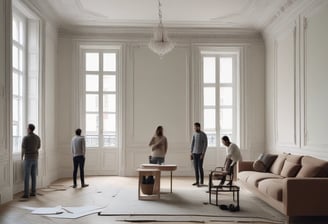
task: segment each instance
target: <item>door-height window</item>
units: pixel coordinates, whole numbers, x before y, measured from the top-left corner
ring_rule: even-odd
[[[24,95],[25,87],[24,83],[26,79],[25,77],[26,73],[25,63],[26,47],[26,39],[25,41],[26,33],[26,22],[25,18],[14,13],[12,23],[12,67],[12,114],[13,142],[13,152],[16,153],[20,152],[20,146],[23,134],[24,114]]]
[[[85,50],[83,54],[84,58],[84,91],[85,95],[84,100],[85,127],[86,143],[87,147],[100,148],[113,147],[117,147],[118,142],[117,135],[117,81],[117,60],[118,55],[117,51],[111,50]]]
[[[208,145],[211,147],[221,147],[221,137],[225,135],[229,136],[231,140],[236,140],[237,130],[238,125],[237,124],[237,70],[238,72],[237,64],[238,54],[234,53],[221,53],[220,52],[213,54],[202,54],[202,83],[203,105],[203,116],[204,130],[208,136]]]
[[[40,98],[40,37],[40,22],[37,18],[37,15],[30,19],[31,13],[24,14],[25,10],[20,10],[15,8],[13,11],[12,22],[12,139],[13,153],[17,153],[21,152],[21,144],[22,138],[26,133],[27,123],[32,123],[36,126],[36,131],[40,136],[40,118],[39,114]]]

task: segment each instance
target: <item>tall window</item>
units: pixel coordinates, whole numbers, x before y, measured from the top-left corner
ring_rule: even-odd
[[[13,140],[13,152],[19,152],[23,133],[24,113],[23,114],[24,104],[24,96],[23,98],[25,75],[26,75],[25,62],[26,49],[25,32],[25,19],[17,14],[13,14],[12,35],[13,38],[12,43],[13,43],[12,50],[12,100],[12,112]]]
[[[220,140],[222,136],[226,135],[230,137],[230,139],[235,140],[237,133],[237,112],[236,108],[237,104],[237,90],[236,86],[237,70],[237,54],[224,54],[206,55],[202,55],[203,79],[203,116],[204,130],[208,136],[208,144],[212,147],[218,147],[222,144]]]
[[[87,147],[98,147],[102,148],[111,147],[116,147],[118,143],[117,142],[117,52],[106,50],[99,50],[97,51],[84,51],[84,57],[85,61],[84,65],[85,87],[85,121],[86,143]]]
[[[13,153],[19,153],[21,150],[21,144],[22,138],[26,133],[27,123],[33,123],[36,127],[38,132],[40,131],[39,126],[39,46],[39,20],[31,19],[23,14],[16,8],[13,13],[12,22],[12,131],[12,137]]]

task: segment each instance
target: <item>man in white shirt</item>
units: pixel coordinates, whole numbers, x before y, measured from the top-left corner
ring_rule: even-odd
[[[73,163],[74,167],[73,174],[73,188],[77,187],[77,176],[78,166],[80,169],[80,173],[81,185],[84,189],[84,187],[88,187],[88,184],[85,184],[84,179],[84,174],[85,154],[85,140],[84,136],[80,136],[82,131],[79,127],[75,132],[76,135],[72,138],[71,145],[71,150],[73,158]]]
[[[221,138],[223,145],[227,146],[226,150],[227,156],[226,154],[226,159],[224,167],[225,167],[225,172],[226,170],[228,174],[231,174],[233,171],[234,166],[238,161],[242,160],[241,152],[240,151],[239,147],[235,144],[230,142],[230,140],[228,136],[224,136]],[[226,176],[223,176],[221,180],[220,185],[223,185],[226,179]]]

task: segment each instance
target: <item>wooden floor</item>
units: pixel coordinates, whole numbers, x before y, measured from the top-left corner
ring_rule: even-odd
[[[106,206],[108,203],[108,197],[113,197],[113,192],[111,189],[116,189],[127,185],[136,186],[138,185],[138,181],[137,177],[98,176],[86,177],[86,182],[90,186],[86,188],[78,187],[74,189],[71,187],[72,183],[72,179],[62,179],[55,182],[51,185],[51,188],[37,189],[37,196],[31,198],[27,201],[21,201],[20,198],[22,193],[15,195],[13,201],[0,206],[0,224],[19,224],[36,224],[40,223],[44,224],[65,223],[93,224],[112,223],[128,223],[126,222],[116,221],[117,217],[103,216],[99,216],[95,214],[90,215],[75,219],[61,219],[53,218],[37,215],[32,215],[31,212],[23,207],[54,207],[59,205],[66,206],[96,205],[101,206]],[[188,186],[192,184],[194,179],[190,177],[174,177],[173,184],[173,192],[175,188]],[[161,188],[166,188],[165,190],[169,191],[170,182],[168,177],[161,178]],[[223,224],[237,223],[235,222],[212,222],[210,223]],[[153,223],[159,224],[164,222],[148,222],[146,224]],[[179,222],[183,224],[188,222]],[[172,223],[179,223],[177,222],[169,222]],[[255,222],[259,224],[263,223]]]

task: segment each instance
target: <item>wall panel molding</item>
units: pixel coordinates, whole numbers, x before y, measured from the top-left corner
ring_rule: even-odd
[[[164,133],[168,139],[169,144],[184,144],[190,141],[189,137],[190,121],[190,73],[189,69],[190,65],[189,52],[189,48],[182,46],[178,46],[171,52],[162,59],[149,50],[145,45],[133,45],[129,54],[130,65],[127,76],[128,81],[127,86],[127,115],[126,130],[127,134],[126,147],[148,147],[149,141],[158,125],[164,125]],[[177,140],[178,135],[183,137]]]
[[[295,147],[298,146],[298,117],[299,117],[297,89],[298,89],[298,78],[296,66],[297,55],[296,25],[292,24],[282,35],[279,35],[274,41],[275,57],[274,68],[275,92],[274,96],[275,100],[275,115],[274,113],[275,121],[275,137],[276,145],[281,146],[291,146]]]
[[[302,31],[301,35],[302,39],[303,57],[303,62],[304,66],[302,67],[303,75],[303,86],[304,90],[303,105],[304,110],[303,121],[304,122],[302,130],[304,137],[302,143],[302,147],[307,148],[311,148],[315,150],[319,150],[328,147],[328,141],[326,133],[328,128],[328,120],[325,118],[328,113],[328,108],[325,102],[328,96],[327,89],[328,78],[327,74],[328,66],[326,59],[326,55],[328,51],[328,45],[326,44],[328,37],[327,25],[321,21],[328,21],[328,4],[326,3],[325,5],[315,8],[306,12],[300,16]]]

